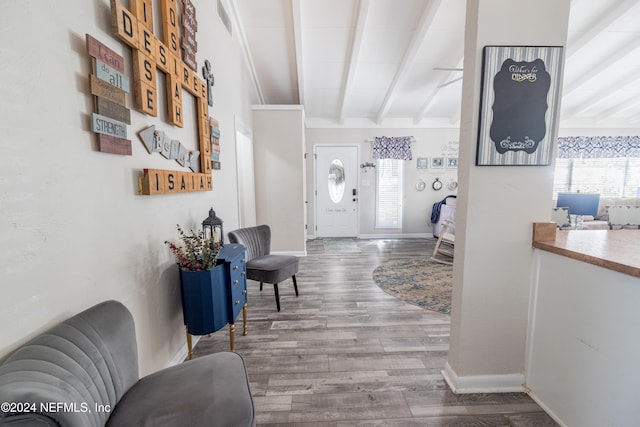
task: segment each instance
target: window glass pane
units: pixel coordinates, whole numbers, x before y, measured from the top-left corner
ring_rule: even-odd
[[[640,197],[640,158],[629,158],[626,171],[625,184],[623,197]]]
[[[570,187],[571,179],[571,159],[557,159],[555,167],[554,183],[553,192],[553,199],[556,200],[558,192],[568,192]]]
[[[336,204],[340,203],[344,196],[345,184],[344,166],[341,160],[335,158],[330,165],[329,169],[328,178],[328,189],[330,197],[333,203]]]
[[[574,159],[573,164],[570,189],[571,192],[600,193],[601,197],[622,197],[627,159],[623,158],[608,158],[604,159]]]
[[[402,226],[402,161],[393,159],[379,159],[377,166],[377,186],[376,209],[376,228],[385,228],[400,229]]]

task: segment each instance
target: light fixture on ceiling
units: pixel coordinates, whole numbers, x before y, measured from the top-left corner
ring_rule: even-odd
[[[462,68],[441,67],[435,67],[432,69],[438,71],[463,72]],[[438,88],[442,88],[452,84],[458,81],[462,80],[462,76],[459,77],[439,85]]]

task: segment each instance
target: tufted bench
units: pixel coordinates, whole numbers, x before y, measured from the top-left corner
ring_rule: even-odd
[[[216,353],[158,371],[139,380],[136,337],[133,317],[125,306],[115,301],[106,301],[72,317],[33,339],[14,352],[0,367],[0,402],[9,402],[11,406],[4,405],[0,413],[0,426],[71,426],[75,427],[112,426],[256,426],[254,408],[245,365],[240,355],[229,352]]]

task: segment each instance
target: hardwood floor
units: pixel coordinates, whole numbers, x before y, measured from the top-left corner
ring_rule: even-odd
[[[300,296],[296,299],[291,279],[280,284],[281,312],[277,312],[272,285],[266,285],[261,293],[257,282],[248,281],[248,336],[241,336],[241,325],[237,324],[235,350],[244,357],[249,373],[259,426],[299,426],[312,427],[383,426],[396,427],[421,426],[557,426],[525,393],[457,395],[451,392],[440,373],[447,360],[450,324],[449,316],[404,303],[380,290],[372,281],[372,271],[384,260],[405,258],[423,254],[426,260],[433,250],[435,239],[362,240],[352,239],[318,239],[307,242],[308,256],[300,260],[300,271],[297,277]],[[195,356],[229,349],[227,328],[207,337],[202,337],[193,351]]]

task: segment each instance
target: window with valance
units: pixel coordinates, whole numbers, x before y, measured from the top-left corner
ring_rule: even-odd
[[[572,137],[558,137],[558,158],[564,159],[571,158],[636,158],[640,157],[640,136],[576,136]]]
[[[374,138],[372,150],[374,159],[389,159],[408,160],[412,160],[411,145],[413,138],[412,136],[392,137],[381,136]]]
[[[575,137],[558,137],[558,157],[556,162],[554,188],[554,197],[557,192],[575,191],[598,193],[603,197],[640,197],[640,136],[579,136]]]

